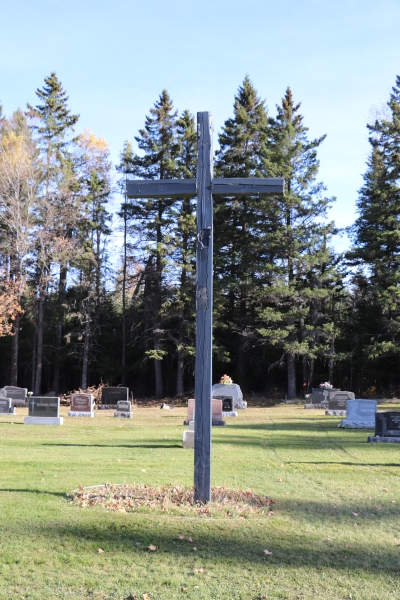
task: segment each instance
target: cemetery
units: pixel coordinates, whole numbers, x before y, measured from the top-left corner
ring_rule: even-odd
[[[399,2],[277,2],[258,0],[245,3],[156,1],[63,3],[56,0],[2,4],[0,125],[0,600],[400,600],[400,76],[398,72]]]

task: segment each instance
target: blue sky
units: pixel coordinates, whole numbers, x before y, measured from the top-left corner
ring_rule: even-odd
[[[400,0],[229,0],[0,0],[0,99],[6,114],[35,101],[35,89],[42,86],[44,77],[55,70],[68,93],[71,110],[80,114],[78,132],[86,127],[107,139],[115,162],[125,139],[133,139],[163,87],[168,88],[177,109],[208,110],[213,113],[216,145],[218,129],[232,113],[233,97],[247,72],[272,113],[288,85],[292,88],[295,100],[302,103],[302,112],[312,137],[328,134],[319,154],[321,162],[320,177],[328,187],[327,195],[338,197],[330,216],[342,227],[353,222],[357,195],[369,150],[366,126],[372,111],[387,102],[396,74],[400,74]],[[345,248],[346,240],[336,242],[337,248]]]

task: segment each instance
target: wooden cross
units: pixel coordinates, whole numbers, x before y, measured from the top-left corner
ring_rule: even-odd
[[[198,158],[196,179],[140,180],[127,180],[127,198],[188,197],[197,197],[196,304],[196,349],[195,372],[195,433],[194,456],[194,489],[196,501],[207,502],[211,501],[211,438],[212,414],[211,410],[212,392],[212,365],[213,255],[213,195],[236,196],[283,194],[284,178],[263,179],[259,178],[213,178],[212,119],[210,112],[199,112],[197,116],[198,130]]]

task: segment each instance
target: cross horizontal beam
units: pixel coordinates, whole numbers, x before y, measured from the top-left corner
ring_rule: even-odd
[[[127,180],[127,194],[128,198],[185,197],[193,197],[197,196],[197,179],[170,179],[166,180]],[[265,196],[263,195],[282,194],[284,190],[284,178],[214,178],[211,182],[211,194],[216,195],[237,196],[250,195]]]

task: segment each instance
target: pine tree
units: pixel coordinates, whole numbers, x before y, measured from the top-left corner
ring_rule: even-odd
[[[281,361],[286,357],[288,385],[288,398],[295,398],[297,391],[295,362],[296,356],[315,355],[315,348],[310,352],[309,331],[306,326],[310,313],[310,302],[315,296],[316,290],[310,276],[328,264],[328,252],[326,242],[334,231],[333,223],[323,223],[330,200],[321,196],[325,189],[322,183],[316,181],[319,165],[316,151],[326,136],[310,141],[307,137],[307,129],[299,112],[300,104],[294,104],[291,90],[287,89],[281,105],[277,107],[277,118],[269,118],[269,142],[264,166],[266,175],[272,177],[281,176],[285,178],[285,193],[283,197],[273,197],[269,199],[268,218],[271,224],[268,243],[273,259],[271,266],[272,282],[264,286],[259,298],[264,305],[259,314],[264,324],[259,331],[273,345],[282,349]]]
[[[76,183],[70,172],[71,162],[68,156],[68,147],[71,141],[70,134],[79,117],[71,114],[67,106],[68,97],[54,71],[46,79],[42,89],[37,89],[36,93],[41,103],[35,107],[28,104],[28,115],[32,120],[32,129],[36,131],[39,145],[44,158],[44,183],[42,197],[41,235],[38,240],[37,246],[42,268],[38,273],[38,309],[36,343],[36,369],[34,390],[36,394],[40,394],[43,362],[43,343],[44,307],[51,279],[50,268],[52,257],[50,236],[67,239],[71,237],[75,216],[73,191]],[[55,351],[55,374],[53,386],[58,390],[59,356],[61,346],[68,265],[68,258],[58,251],[56,261],[59,265],[58,302],[59,307],[56,328]],[[55,222],[51,224],[49,232],[49,214],[54,213]],[[48,235],[45,240],[44,235],[47,231]]]
[[[173,218],[171,210],[175,200],[164,198],[151,199],[147,198],[133,201],[127,205],[128,218],[132,220],[132,230],[141,237],[140,244],[145,255],[143,261],[146,265],[144,286],[145,302],[145,316],[146,328],[149,332],[152,346],[146,350],[146,356],[154,361],[155,377],[155,392],[157,397],[163,397],[162,360],[167,353],[164,347],[165,339],[163,324],[164,281],[168,258],[173,251],[171,240]],[[143,155],[124,156],[120,168],[136,177],[147,179],[166,179],[176,177],[178,173],[176,159],[179,152],[179,147],[176,137],[176,128],[177,112],[173,107],[173,103],[167,91],[163,91],[146,118],[144,127],[135,138]]]
[[[359,332],[362,336],[365,356],[372,360],[385,356],[392,357],[396,356],[400,367],[400,238],[399,234],[400,220],[400,78],[398,75],[388,103],[390,113],[388,118],[377,119],[374,124],[368,126],[372,150],[364,177],[364,184],[359,193],[357,205],[359,216],[350,230],[355,245],[347,256],[351,263],[362,269],[355,275],[355,280],[361,292],[361,297],[358,306],[361,326]],[[400,384],[400,375],[396,383]]]
[[[228,352],[236,368],[236,372],[231,373],[236,381],[245,386],[245,364],[246,350],[253,341],[256,294],[266,275],[264,265],[268,262],[269,252],[264,242],[268,231],[269,224],[265,217],[268,201],[264,198],[245,196],[237,198],[215,197],[214,239],[215,255],[215,316],[218,341]],[[234,117],[226,120],[219,138],[220,149],[216,153],[216,175],[223,177],[258,177],[262,175],[267,139],[267,112],[264,101],[260,99],[250,79],[247,75],[234,98]]]

